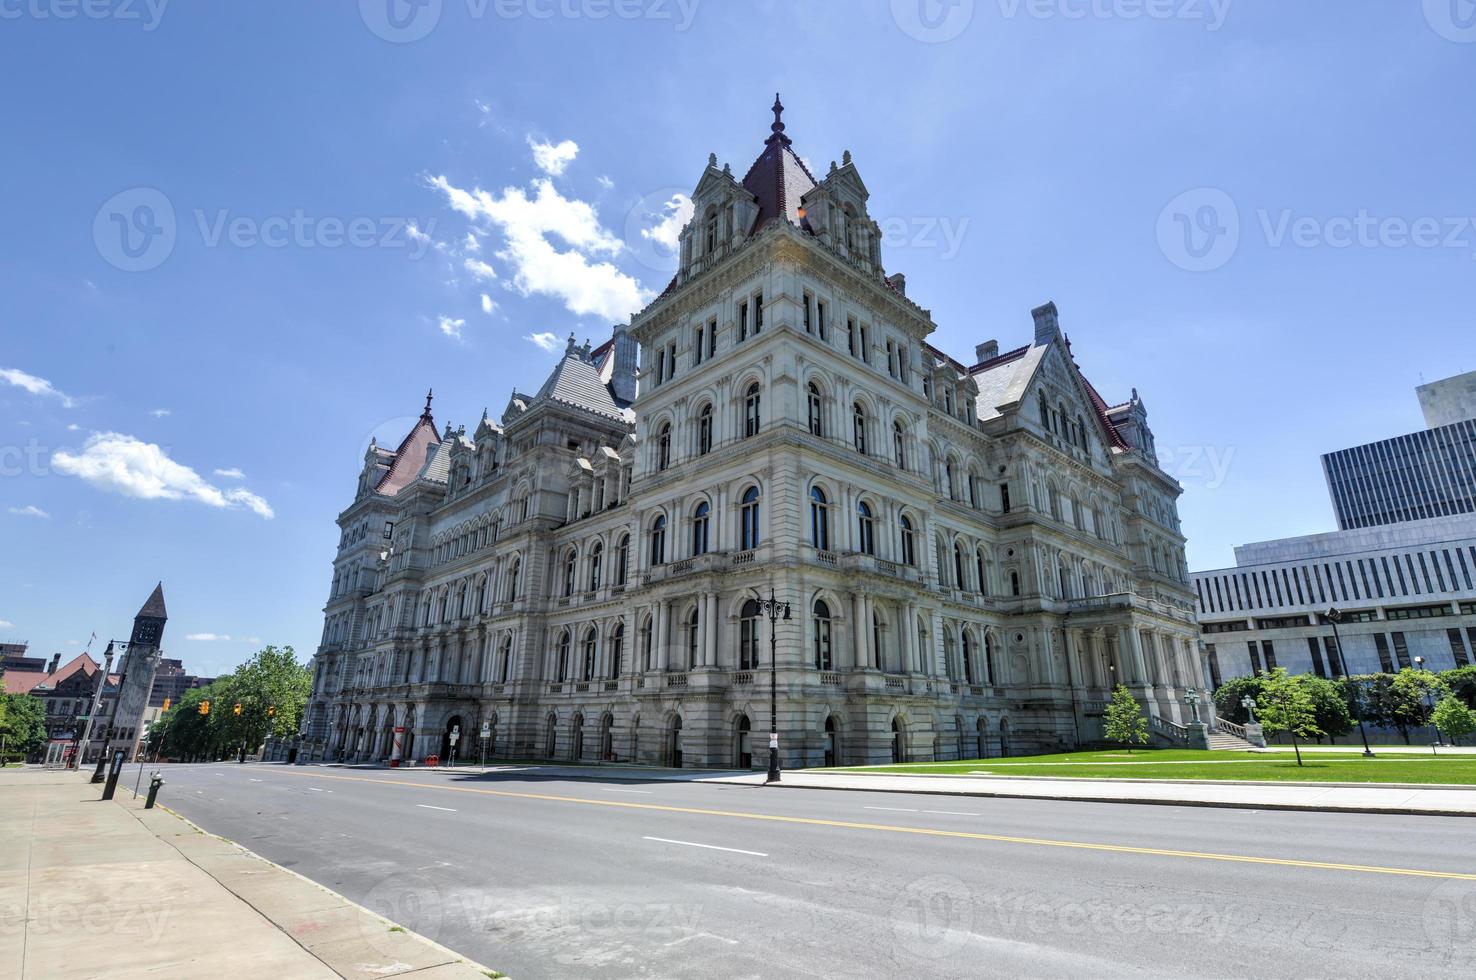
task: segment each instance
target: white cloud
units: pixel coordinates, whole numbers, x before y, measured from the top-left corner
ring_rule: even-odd
[[[594,209],[588,202],[563,197],[546,178],[532,183],[533,197],[521,188],[505,188],[498,196],[479,189],[469,191],[452,186],[444,176],[430,177],[430,184],[445,194],[450,207],[471,219],[487,221],[503,232],[507,245],[496,254],[515,268],[511,286],[524,296],[539,294],[558,298],[577,316],[594,316],[613,322],[623,321],[650,301],[653,294],[608,261],[591,261],[590,256],[616,255],[624,249],[622,242],[601,225]],[[561,251],[550,238],[557,238],[570,248]]]
[[[487,293],[482,293],[480,299],[482,311],[486,314],[491,315],[496,308],[496,304]]]
[[[47,380],[13,368],[2,368],[0,372],[0,380],[14,386],[19,387],[31,394],[59,399],[64,407],[71,408],[76,404],[74,399],[57,389]]]
[[[574,141],[566,139],[557,144],[539,142],[529,135],[527,142],[533,152],[535,164],[546,173],[552,176],[561,176],[578,154],[578,146]]]
[[[230,479],[244,479],[244,472],[235,466],[230,468],[220,469],[213,470],[214,475]]]
[[[231,636],[223,634],[217,634],[209,632],[200,632],[185,635],[187,640],[205,642],[231,641]]]
[[[408,221],[406,227],[406,235],[413,241],[421,243],[429,243],[431,239],[430,235],[420,229],[415,221]]]
[[[596,178],[598,184],[603,188],[607,190],[613,189],[615,184],[614,180],[609,177],[604,175],[601,175]]]
[[[642,237],[662,245],[671,250],[676,250],[680,233],[694,213],[694,205],[690,198],[682,193],[676,193],[663,206],[664,216],[654,226],[640,230]]]
[[[495,270],[486,262],[473,258],[467,258],[464,262],[464,268],[480,281],[491,281],[497,278]]]
[[[156,408],[149,413],[156,418],[166,417],[172,414],[171,409],[161,408]]]
[[[463,242],[463,248],[466,252],[475,253],[480,251],[481,247],[481,242],[473,232],[468,232]]]
[[[548,352],[553,352],[557,350],[560,344],[559,338],[554,334],[550,332],[542,332],[526,335],[524,338]]]
[[[439,327],[443,334],[457,339],[461,339],[461,331],[465,324],[465,318],[453,318],[443,315],[438,318]]]
[[[0,619],[0,628],[13,628],[15,624],[7,620]]]
[[[9,507],[9,513],[13,515],[40,518],[50,518],[49,513],[33,505],[28,505],[24,507]]]
[[[107,432],[94,434],[88,438],[79,453],[61,449],[52,455],[52,464],[56,472],[81,478],[98,488],[141,499],[193,500],[217,508],[244,507],[267,519],[274,517],[274,511],[262,497],[244,488],[223,490],[207,482],[192,469],[173,460],[157,444],[147,443],[125,434]]]
[[[69,423],[66,427],[68,431],[80,431],[80,426],[75,423]]]

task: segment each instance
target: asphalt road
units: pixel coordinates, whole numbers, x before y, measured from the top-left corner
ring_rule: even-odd
[[[522,769],[484,775],[225,763],[168,767],[162,801],[195,822],[512,977],[1107,977],[1363,977],[1476,975],[1476,820],[948,797],[570,777],[556,769]]]

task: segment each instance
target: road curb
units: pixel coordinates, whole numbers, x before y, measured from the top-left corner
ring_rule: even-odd
[[[1062,783],[1104,782],[1109,781],[1114,784],[1159,785],[1209,785],[1213,786],[1304,787],[1353,789],[1393,789],[1427,791],[1451,791],[1468,792],[1476,790],[1476,785],[1462,784],[1327,782],[1256,780],[1154,779],[1123,777],[1015,776],[999,774],[983,775],[956,775],[933,773],[852,772],[847,774],[813,773],[820,778],[845,775],[891,778],[958,779],[985,781],[1007,779],[1011,780]]]
[[[503,976],[499,972],[406,927],[352,900],[314,880],[270,860],[235,841],[205,829],[166,805],[158,803],[157,807],[201,835],[215,839],[243,854],[260,861],[276,871],[297,879],[333,897],[344,905],[371,917],[402,933],[408,938],[448,957],[450,963],[435,967],[438,971],[448,967],[465,966],[471,977]],[[169,840],[155,832],[141,816],[144,811],[140,808],[127,805],[130,801],[116,800],[119,805],[154,837],[174,849],[182,858],[205,874],[267,921],[330,970],[338,971],[285,928],[284,924],[202,866]]]
[[[966,798],[1017,799],[1093,803],[1199,807],[1246,810],[1276,810],[1310,812],[1449,817],[1462,818],[1476,817],[1476,812],[1437,810],[1409,807],[1367,807],[1286,803],[1195,800],[1173,800],[1153,798],[1119,797],[966,791],[942,789],[912,789],[801,785],[781,782],[776,787],[782,789],[811,789],[823,791],[873,792],[903,795],[931,795]],[[742,785],[760,789],[772,787],[777,784],[734,782],[728,785]]]

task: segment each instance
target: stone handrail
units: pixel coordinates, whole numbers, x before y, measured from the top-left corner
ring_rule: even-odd
[[[1149,718],[1150,728],[1159,734],[1184,744],[1189,744],[1189,731],[1187,727],[1173,722],[1160,716],[1150,714]]]
[[[1222,718],[1216,718],[1214,725],[1214,730],[1235,736],[1244,740],[1249,741],[1246,730],[1243,726],[1228,721]]]

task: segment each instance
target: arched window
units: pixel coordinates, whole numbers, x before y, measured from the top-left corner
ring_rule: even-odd
[[[985,646],[985,668],[986,674],[985,683],[993,685],[997,683],[997,678],[994,660],[994,652],[992,635],[986,632],[984,640]]]
[[[716,206],[710,206],[707,212],[705,222],[705,231],[704,250],[707,255],[716,251],[718,238],[718,218]]]
[[[569,660],[571,649],[571,635],[567,629],[561,633],[558,648],[557,680],[562,682],[568,679]]]
[[[664,515],[657,515],[652,524],[650,535],[650,565],[660,565],[665,563],[665,552],[666,520]]]
[[[816,436],[823,436],[822,398],[816,383],[811,382],[808,387],[808,424],[810,433]]]
[[[748,387],[745,395],[744,410],[745,426],[744,431],[745,437],[752,437],[758,433],[760,426],[760,387],[756,381]]]
[[[833,670],[832,635],[832,621],[828,603],[818,598],[813,605],[813,648],[815,669],[825,671]]]
[[[520,557],[514,557],[511,562],[507,576],[507,601],[515,601],[518,596],[518,579],[520,571]]]
[[[757,486],[751,486],[742,494],[740,517],[740,550],[751,550],[759,545],[759,506],[760,494]]]
[[[616,550],[615,585],[620,586],[626,585],[628,577],[629,553],[629,535],[625,534],[620,537]]]
[[[987,583],[986,562],[982,548],[976,550],[975,558],[977,579],[976,583],[979,595],[988,595]]]
[[[574,588],[575,575],[577,556],[575,549],[571,548],[567,552],[564,560],[563,579],[563,596],[568,597],[572,595]]]
[[[711,451],[713,443],[713,409],[711,404],[704,404],[699,414],[698,425],[698,443],[697,450],[699,455],[706,455]]]
[[[590,558],[589,583],[589,591],[597,591],[601,585],[601,580],[603,549],[603,543],[597,541],[592,548]]]
[[[973,648],[969,632],[965,630],[962,637],[963,662],[965,682],[969,684],[974,684]]]
[[[827,498],[823,490],[818,486],[812,488],[810,493],[811,501],[811,517],[812,547],[821,550],[830,550],[829,535],[828,508]]]
[[[902,563],[913,567],[916,563],[915,542],[915,532],[911,519],[905,514],[901,514],[898,521],[899,526],[900,552]]]
[[[591,626],[586,632],[584,637],[581,679],[585,681],[593,680],[595,670],[597,638],[595,629]]]
[[[611,636],[610,645],[609,679],[616,679],[620,676],[623,666],[623,656],[624,624],[617,625]]]
[[[700,628],[698,608],[694,605],[687,617],[686,626],[687,639],[686,650],[687,655],[682,669],[691,669],[697,665],[700,633]]]
[[[894,454],[894,461],[898,468],[906,470],[905,431],[903,423],[899,420],[894,422],[893,430]]]
[[[657,470],[665,470],[669,467],[671,460],[671,427],[669,423],[662,423],[658,431],[657,444]]]
[[[639,629],[639,638],[641,654],[641,669],[645,671],[651,670],[653,666],[653,646],[654,634],[652,621],[650,617],[646,617],[642,622]]]
[[[760,611],[758,603],[751,598],[743,604],[740,612],[739,649],[739,670],[752,670],[757,668],[759,660],[758,654]]]
[[[978,493],[978,487],[979,481],[977,475],[970,471],[967,477],[968,485],[968,494],[971,507],[978,509],[980,505]]]
[[[867,451],[866,433],[867,425],[867,420],[864,407],[858,402],[853,404],[853,444],[856,450],[864,455]]]
[[[706,501],[702,501],[694,508],[692,526],[692,545],[691,552],[693,556],[707,554],[709,542],[710,506]]]
[[[957,679],[959,672],[955,657],[955,642],[951,630],[945,625],[943,638],[945,666],[950,678]]]
[[[503,638],[499,655],[499,683],[506,683],[510,675],[510,664],[512,652],[512,635],[508,634]]]
[[[949,499],[957,499],[957,494],[954,465],[951,459],[945,462],[945,491]]]
[[[871,507],[865,500],[858,502],[857,509],[858,531],[858,551],[868,555],[875,555],[874,525],[875,521]]]
[[[1017,571],[1011,571],[1010,575],[1011,589],[1011,595],[1017,597],[1021,595],[1021,587],[1019,575]]]

